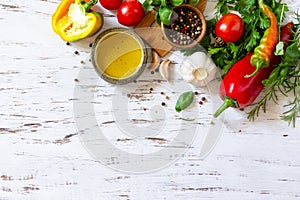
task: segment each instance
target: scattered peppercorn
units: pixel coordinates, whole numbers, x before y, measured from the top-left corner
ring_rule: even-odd
[[[94,45],[91,43],[90,42],[89,47],[92,47]]]
[[[151,74],[154,74],[156,72],[152,71],[151,70]]]
[[[200,94],[196,91],[195,94],[196,95]]]
[[[166,106],[166,103],[164,102],[161,103],[162,106]]]
[[[168,100],[171,98],[168,96],[165,97],[167,101]]]
[[[159,94],[163,95],[166,93],[162,92]]]
[[[70,42],[66,42],[66,45],[70,46],[68,45],[72,44]]]
[[[150,88],[150,91],[153,91],[153,88]]]
[[[202,97],[201,100],[205,102],[208,100],[204,97]]]
[[[169,38],[174,44],[183,45],[188,45],[194,42],[194,40],[198,38],[200,35],[202,31],[202,24],[201,20],[197,14],[193,11],[188,8],[185,7],[181,8],[175,9],[175,11],[178,15],[178,18],[167,28],[171,28],[166,30]]]
[[[156,67],[155,72],[159,72],[159,68],[157,68]]]
[[[75,51],[74,54],[79,55],[79,52],[77,51]]]
[[[75,82],[79,82],[79,81],[76,77],[74,80]]]
[[[80,62],[81,64],[85,64],[85,63],[82,59]]]

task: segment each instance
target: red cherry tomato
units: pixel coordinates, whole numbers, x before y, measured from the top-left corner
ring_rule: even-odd
[[[226,14],[216,23],[215,30],[217,37],[221,38],[225,43],[230,42],[237,42],[241,37],[243,33],[244,29],[244,24],[240,16],[230,13],[231,14]]]
[[[138,24],[144,17],[145,12],[143,8],[141,3],[136,0],[128,0],[124,2],[123,2],[118,9],[117,14],[117,18],[119,23],[126,26],[133,26]]]
[[[111,10],[115,10],[121,5],[122,1],[123,0],[100,0],[100,4],[106,9]]]

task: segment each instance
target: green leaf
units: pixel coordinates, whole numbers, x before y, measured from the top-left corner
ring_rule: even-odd
[[[285,61],[286,61],[292,64],[296,62],[296,60],[300,58],[300,47],[298,43],[296,42],[293,43],[287,47],[286,52],[285,50],[284,57]]]
[[[166,7],[167,5],[167,4],[166,0],[161,0],[161,7]]]
[[[258,18],[260,19],[259,21],[260,23],[259,22],[259,26],[261,29],[265,29],[269,28],[270,24],[270,20],[265,16],[263,17]]]
[[[157,6],[161,4],[161,0],[152,0],[152,4],[153,6]]]
[[[210,48],[208,49],[208,53],[212,55],[222,52],[224,52],[225,48],[224,47],[220,47],[218,48]]]
[[[246,46],[245,47],[248,52],[249,52],[255,47],[256,47],[261,37],[259,33],[256,29],[253,29],[251,33],[249,39],[250,37],[250,39]]]
[[[276,48],[274,54],[277,56],[285,54],[284,53],[284,42],[281,41],[277,43]]]
[[[187,92],[186,92],[182,94],[181,94],[176,103],[175,109],[178,113],[179,112],[185,109],[193,102],[194,97],[194,93],[193,91],[189,91]]]
[[[227,43],[228,47],[229,47],[231,52],[233,55],[233,57],[236,57],[238,52],[240,48],[240,47],[236,45],[233,43]]]
[[[172,8],[168,6],[164,7],[161,6],[159,9],[159,17],[162,22],[166,25],[170,25],[170,21],[172,13]]]
[[[170,4],[173,6],[178,6],[184,3],[184,0],[170,0]]]
[[[144,1],[144,3],[142,5],[144,9],[146,12],[150,11],[154,9],[154,6],[152,6],[152,0],[148,0]]]

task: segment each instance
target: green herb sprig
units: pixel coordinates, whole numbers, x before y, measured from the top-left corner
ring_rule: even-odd
[[[246,55],[254,49],[258,44],[263,35],[264,31],[269,27],[270,23],[268,19],[262,12],[256,0],[220,0],[216,5],[216,9],[215,18],[207,21],[207,30],[214,30],[215,25],[219,18],[224,15],[231,12],[236,12],[240,14],[243,20],[244,24],[244,31],[243,35],[239,41],[235,43],[227,43],[221,46],[216,45],[213,40],[210,39],[212,34],[213,38],[215,36],[213,31],[207,32],[206,39],[204,39],[205,43],[201,43],[202,46],[205,47],[212,56],[212,58],[218,67],[223,69],[224,76],[235,63]],[[269,5],[273,11],[279,21],[285,19],[288,8],[285,3],[281,3],[281,0],[277,1],[273,0],[265,0],[265,4]]]
[[[258,116],[261,109],[266,113],[267,107],[267,103],[271,100],[276,103],[278,102],[277,93],[281,93],[282,94],[289,99],[290,103],[289,103],[283,107],[287,109],[282,114],[281,119],[288,122],[289,125],[296,126],[296,120],[300,113],[300,14],[295,12],[295,18],[297,22],[295,25],[295,29],[292,33],[294,39],[293,39],[285,50],[283,48],[279,51],[282,51],[282,60],[280,64],[273,70],[268,79],[264,80],[263,83],[266,87],[266,91],[264,95],[260,101],[255,104],[253,109],[248,113],[248,119],[253,120]]]

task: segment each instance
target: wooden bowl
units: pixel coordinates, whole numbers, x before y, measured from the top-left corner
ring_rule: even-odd
[[[191,37],[186,35],[186,34],[176,30],[172,30],[172,26],[175,22],[169,26],[166,25],[162,23],[161,22],[162,32],[165,40],[173,46],[182,49],[187,49],[195,46],[201,42],[206,33],[206,21],[202,12],[196,7],[189,4],[183,4],[181,5],[173,8],[173,11],[178,11],[182,9],[189,10],[193,12],[193,13],[197,15],[201,22],[201,26],[197,25],[197,29],[199,27],[201,32],[197,37],[192,39]],[[174,35],[184,35],[188,37],[190,41],[186,43],[179,41],[176,39],[174,39]],[[188,22],[183,20],[182,24],[185,25],[192,25]],[[181,22],[178,23],[181,24]]]

